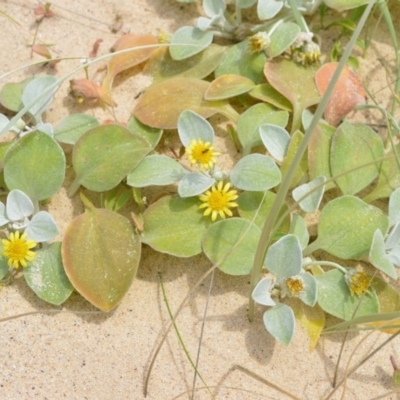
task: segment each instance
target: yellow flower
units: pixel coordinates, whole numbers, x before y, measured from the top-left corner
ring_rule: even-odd
[[[350,290],[352,296],[356,295],[359,296],[365,293],[369,293],[368,289],[371,282],[371,278],[363,272],[350,270],[347,273],[345,277],[346,282]]]
[[[223,187],[223,181],[220,181],[217,186],[214,184],[210,190],[206,191],[203,195],[199,196],[200,200],[204,203],[199,206],[200,209],[205,208],[203,216],[207,216],[211,215],[212,222],[216,220],[218,215],[223,219],[225,219],[227,215],[232,217],[232,212],[229,208],[237,207],[238,205],[234,200],[238,199],[237,190],[229,190],[232,184],[227,183]]]
[[[298,277],[291,277],[285,280],[285,285],[287,290],[290,295],[291,296],[296,297],[300,295],[301,293],[305,291],[305,288],[304,283],[302,279]]]
[[[205,170],[212,169],[214,165],[215,161],[215,157],[221,154],[221,153],[215,151],[213,147],[210,142],[204,142],[201,138],[197,140],[193,139],[190,144],[185,150],[192,165],[199,164],[200,170],[205,169]]]
[[[27,268],[27,261],[31,261],[35,258],[35,253],[29,249],[33,248],[38,244],[32,240],[26,240],[27,233],[23,233],[20,238],[20,234],[19,230],[14,232],[10,233],[10,240],[6,239],[2,239],[3,249],[3,256],[8,257],[8,266],[17,269],[20,265]]]

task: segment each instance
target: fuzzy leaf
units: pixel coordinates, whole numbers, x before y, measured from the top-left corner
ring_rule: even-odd
[[[112,211],[104,209],[97,209],[92,206],[72,221],[66,230],[62,245],[62,257],[66,273],[74,288],[87,300],[102,311],[109,311],[117,306],[129,289],[136,274],[140,259],[141,249],[140,241],[131,224],[126,218]]]
[[[281,343],[286,346],[289,345],[293,338],[295,329],[295,320],[293,311],[290,307],[284,304],[280,303],[264,313],[263,317],[263,321],[266,328],[271,335]]]
[[[250,96],[272,105],[279,109],[291,112],[292,110],[292,106],[290,102],[280,93],[275,89],[267,82],[267,83],[260,84],[256,86],[248,93]]]
[[[395,268],[387,255],[385,251],[385,245],[384,238],[381,231],[377,229],[374,234],[369,254],[369,260],[373,266],[382,271],[394,279],[398,278],[397,272]]]
[[[214,140],[214,131],[212,126],[206,119],[192,111],[186,110],[180,114],[177,125],[179,137],[184,147],[189,147],[192,140],[197,140],[201,139],[205,142],[209,142],[212,144]]]
[[[276,57],[281,54],[289,48],[294,42],[298,36],[300,32],[300,27],[296,24],[292,22],[283,22],[277,27],[271,35],[271,40],[270,45],[266,48],[266,52],[267,56],[271,59]],[[283,5],[283,2],[276,3]],[[266,0],[270,2],[272,0]]]
[[[326,181],[326,177],[320,176],[311,181],[300,186],[294,189],[292,192],[293,199],[297,201],[303,211],[308,212],[315,212],[318,208],[323,196],[324,192],[324,182]]]
[[[58,141],[64,143],[71,144],[75,144],[80,137],[88,130],[98,126],[99,124],[98,120],[94,117],[86,114],[79,113],[77,114],[72,114],[68,116],[59,122],[54,129],[54,138]]]
[[[204,31],[196,27],[185,26],[180,28],[174,33],[172,37],[171,42],[169,49],[172,59],[177,60],[183,60],[196,54],[200,52],[206,48],[210,45],[213,39],[213,33],[209,31]]]
[[[204,175],[199,173],[186,173],[183,177],[179,183],[178,188],[178,192],[181,197],[190,197],[200,195],[208,189],[215,183],[215,179]]]
[[[283,160],[287,152],[289,145],[290,140],[290,136],[287,131],[283,128],[279,126],[271,124],[263,124],[259,126],[259,130],[262,142],[266,148],[273,157],[279,161]]]
[[[231,98],[247,92],[251,90],[255,86],[252,80],[248,78],[239,75],[231,74],[225,74],[227,75],[222,75],[213,80],[205,93],[205,100],[219,100]]]
[[[61,257],[61,242],[55,242],[45,248],[36,251],[35,259],[23,270],[25,279],[30,288],[33,290],[38,297],[47,302],[55,305],[59,305],[66,301],[72,293],[74,289],[65,273]]]
[[[260,191],[267,190],[278,185],[281,180],[280,170],[272,159],[266,156],[259,154],[251,154],[242,158],[231,171],[229,176],[233,185],[239,189],[251,191]]]

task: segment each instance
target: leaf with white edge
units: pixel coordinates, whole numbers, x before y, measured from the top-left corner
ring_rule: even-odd
[[[235,217],[219,221],[211,225],[205,234],[202,241],[203,251],[212,263],[218,263],[218,268],[222,271],[230,275],[245,275],[250,274],[253,266],[254,258],[261,232],[261,230],[254,224],[247,220]]]
[[[67,228],[62,244],[62,258],[67,276],[74,287],[83,297],[96,307],[103,311],[109,311],[117,306],[129,289],[136,274],[140,259],[141,249],[140,239],[129,220],[117,213],[109,210],[95,208],[91,205],[85,212],[74,219]]]
[[[173,35],[171,39],[171,43],[169,49],[171,56],[174,60],[182,60],[192,56],[200,52],[206,48],[212,43],[213,37],[213,33],[209,31],[204,31],[196,27],[185,26],[178,29]]]
[[[48,246],[35,252],[36,254],[34,260],[28,264],[28,267],[23,270],[24,276],[26,281],[29,286],[35,293],[38,297],[47,302],[55,305],[59,305],[66,301],[72,293],[74,289],[65,273],[61,257],[61,242],[55,242]]]
[[[68,116],[59,122],[54,129],[54,136],[56,140],[62,143],[71,144],[75,144],[82,135],[87,131],[95,127],[99,126],[98,120],[93,116],[81,113],[73,114]]]
[[[391,196],[390,194],[388,209],[389,220],[390,226],[392,226],[399,223],[400,221],[400,188],[397,189],[392,192]]]
[[[304,250],[304,248],[308,245],[309,241],[309,235],[306,223],[304,219],[298,214],[294,214],[293,213],[292,218],[290,225],[289,233],[296,235],[298,238],[302,249]]]
[[[134,170],[127,175],[127,184],[133,187],[145,187],[154,185],[165,186],[181,180],[188,171],[184,168],[176,161],[167,156],[155,154],[147,156],[138,164]]]
[[[49,75],[39,77],[35,78],[28,83],[25,87],[23,91],[22,98],[23,105],[26,107],[30,107],[28,111],[35,119],[36,122],[41,122],[41,117],[43,113],[50,105],[54,94],[59,87],[56,86],[50,91],[45,94],[44,93],[49,87],[57,82],[57,78]]]
[[[34,215],[31,220],[28,224],[25,231],[30,239],[39,242],[43,242],[48,241],[54,238],[58,233],[58,229],[56,224],[52,216],[48,212],[40,211]]]
[[[224,0],[203,0],[202,6],[204,11],[207,16],[211,18],[214,16],[224,12],[226,8],[226,5]]]
[[[297,275],[301,272],[302,266],[302,252],[299,240],[294,234],[287,234],[269,247],[265,258],[264,265],[267,269],[279,279],[282,279]]]
[[[276,186],[280,183],[281,179],[280,170],[272,159],[267,156],[259,154],[251,154],[242,158],[235,166],[230,173],[229,177],[233,185],[239,189],[251,191],[264,191]]]
[[[379,312],[379,302],[376,294],[373,289],[370,294],[367,294],[361,297],[355,296],[351,296],[350,290],[345,281],[344,275],[341,271],[334,269],[316,277],[318,284],[318,304],[327,313],[344,320],[349,320],[355,317],[377,313]]]
[[[273,107],[265,103],[259,103],[249,108],[240,115],[237,124],[237,134],[240,142],[243,147],[245,156],[250,153],[251,148],[262,144],[259,132],[259,126],[267,123],[277,125],[283,127],[287,124],[289,115],[287,111],[275,111]]]
[[[143,138],[150,144],[153,149],[157,146],[163,134],[163,130],[161,129],[151,127],[140,122],[136,117],[132,116],[132,118],[128,121],[127,128],[133,133]]]
[[[83,135],[78,141],[74,147],[72,157],[72,161],[76,176],[68,191],[68,195],[72,196],[81,185],[91,190],[100,192],[109,190],[118,185],[140,162],[151,150],[150,144],[145,140],[119,125],[101,125],[90,130]]]
[[[384,156],[384,148],[382,138],[368,126],[360,123],[353,124],[344,121],[336,131],[332,138],[330,159],[331,173],[335,177],[335,181],[343,193],[353,195],[365,188],[378,176],[381,162],[379,161],[373,162]]]
[[[201,243],[202,238],[210,223],[210,219],[203,217],[202,213],[199,209],[200,202],[197,197],[183,198],[176,196],[165,196],[149,206],[143,214],[144,224],[144,230],[142,234],[142,242],[148,245],[157,251],[179,257],[190,257],[198,254],[202,252]]]
[[[388,235],[385,240],[385,247],[386,249],[390,249],[395,247],[399,244],[400,240],[400,223],[398,223],[392,227],[389,234]]]
[[[266,219],[269,214],[276,196],[276,194],[272,192],[259,192],[243,191],[237,200],[238,205],[238,211],[240,216],[253,222],[261,229],[263,228]],[[277,230],[274,236],[274,240],[277,240],[289,231],[290,218],[288,213],[281,226]],[[284,202],[278,215],[279,219],[285,212],[289,211],[287,206]]]
[[[214,140],[214,132],[213,128],[209,122],[204,118],[198,114],[190,110],[186,110],[181,113],[179,117],[177,126],[179,137],[184,147],[189,147],[192,140],[197,140],[201,139],[205,142],[209,142],[212,144]]]
[[[324,183],[327,179],[323,176],[320,176],[305,184],[301,185],[293,190],[292,193],[293,199],[298,202],[302,210],[309,213],[314,212],[318,209],[324,193]]]
[[[200,195],[208,189],[216,182],[214,178],[209,177],[199,173],[188,173],[184,175],[179,183],[178,188],[178,193],[182,198],[186,197],[190,197]]]
[[[314,276],[307,272],[303,273],[301,273],[298,275],[304,282],[305,287],[305,291],[301,292],[298,297],[307,305],[311,306],[311,307],[315,305],[317,300],[317,282]]]
[[[262,20],[267,20],[272,18],[276,16],[282,8],[283,7],[283,3],[282,1],[270,0],[258,0],[257,7],[257,14],[259,19]]]
[[[368,253],[373,239],[374,232],[379,228],[385,235],[388,229],[388,218],[383,211],[376,207],[368,204],[356,197],[352,196],[343,196],[332,200],[322,209],[319,221],[318,230],[318,237],[313,244],[314,249],[320,248],[337,257],[344,259],[357,259]]]
[[[34,206],[30,198],[23,192],[17,189],[13,189],[15,190],[11,190],[7,197],[6,205],[6,209],[7,217],[12,221],[17,221],[22,220],[29,216],[33,214],[34,210]]]
[[[374,267],[380,270],[385,273],[393,279],[397,279],[398,275],[396,270],[385,251],[385,244],[383,235],[381,231],[377,229],[374,234],[369,254],[369,260]]]
[[[20,139],[9,148],[5,156],[4,163],[4,180],[9,190],[18,189],[26,193],[33,202],[47,199],[53,195],[61,186],[64,180],[66,163],[64,153],[62,149],[56,141],[48,135],[42,132],[31,132]]]
[[[276,305],[275,301],[271,298],[271,291],[273,284],[273,282],[268,278],[263,278],[256,286],[253,291],[252,296],[253,300],[259,304],[266,306],[274,306]]]
[[[293,338],[295,330],[295,319],[293,311],[290,307],[284,304],[280,303],[275,306],[269,310],[264,313],[263,317],[263,321],[266,328],[269,333],[277,340],[285,346],[289,345]]]
[[[267,55],[270,59],[274,58],[281,54],[286,50],[294,43],[298,36],[300,32],[300,27],[296,24],[292,22],[283,22],[273,32],[270,37],[270,44],[265,51]]]
[[[283,128],[277,125],[269,124],[263,124],[259,126],[259,130],[262,142],[266,148],[273,157],[279,161],[283,161],[288,149],[290,141],[290,136],[288,132]]]

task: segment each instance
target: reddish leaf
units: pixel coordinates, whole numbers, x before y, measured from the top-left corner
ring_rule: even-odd
[[[340,76],[335,86],[324,113],[325,120],[331,125],[336,126],[340,123],[340,121],[358,105],[366,103],[366,93],[359,78],[349,67],[345,66],[342,71]],[[315,76],[315,81],[319,92],[321,96],[324,94],[337,67],[338,63],[337,62],[333,62],[324,65],[318,70]]]
[[[109,95],[104,89],[104,88],[92,82],[87,79],[74,79],[70,81],[70,93],[76,100],[79,103],[86,101],[94,103],[100,100],[102,102],[109,105],[113,106],[115,104]]]

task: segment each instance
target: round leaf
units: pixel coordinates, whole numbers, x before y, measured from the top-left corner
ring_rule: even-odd
[[[129,131],[125,128],[118,125],[103,125],[92,129],[84,134],[78,141],[74,147],[72,159],[73,165],[77,176],[68,191],[68,195],[73,195],[80,185],[82,185],[91,190],[99,192],[109,190],[118,185],[124,177],[137,166],[143,158],[151,149],[147,141]]]
[[[9,148],[5,156],[4,165],[4,178],[8,189],[19,189],[29,196],[33,201],[37,201],[46,199],[52,196],[61,186],[63,182],[65,174],[65,156],[63,151],[56,141],[46,134],[42,132],[31,132],[20,139]]]
[[[255,86],[252,80],[243,76],[232,74],[225,74],[227,75],[222,75],[213,80],[210,85],[205,94],[205,100],[218,100],[231,98],[247,92],[251,90]]]
[[[30,198],[26,194],[19,190],[14,189],[9,193],[7,197],[6,210],[6,214],[8,218],[12,221],[16,221],[23,220],[33,214],[34,210],[34,206]]]
[[[90,115],[78,113],[79,114],[72,114],[60,121],[57,125],[54,130],[54,136],[57,141],[64,143],[71,144],[75,144],[80,137],[87,131],[99,125],[98,120],[94,117]]]
[[[283,161],[288,149],[290,140],[290,136],[288,132],[283,128],[277,125],[269,124],[263,124],[259,126],[259,130],[262,142],[266,148],[273,157],[279,161]]]
[[[48,212],[44,211],[40,211],[35,214],[29,223],[25,231],[27,234],[29,239],[33,240],[37,242],[43,242],[48,241],[54,238],[58,233],[58,229],[56,224],[53,218]]]
[[[212,144],[214,140],[214,131],[212,126],[206,119],[192,111],[188,110],[184,110],[179,117],[177,126],[178,130],[179,137],[184,147],[189,147],[191,141],[201,139],[205,142],[209,142]]]
[[[140,259],[141,247],[140,241],[131,224],[126,218],[112,211],[105,209],[98,209],[92,207],[74,219],[67,228],[62,244],[62,257],[66,273],[74,288],[87,300],[102,311],[108,311],[117,306],[129,289],[136,274]]]
[[[279,184],[281,180],[280,170],[272,159],[266,156],[259,154],[250,154],[250,155],[243,157],[235,166],[230,173],[230,179],[233,185],[239,189],[251,191],[260,191],[267,190]]]
[[[55,305],[59,305],[66,301],[73,291],[73,287],[66,276],[63,266],[61,256],[61,242],[56,242],[45,248],[36,251],[35,259],[24,270],[24,276],[27,283],[36,294],[38,297],[47,302]]]
[[[127,175],[127,184],[133,187],[145,187],[155,185],[165,186],[176,182],[182,179],[182,177],[188,172],[178,162],[164,155],[149,155],[144,158],[134,170]]]
[[[218,268],[224,272],[231,275],[245,275],[250,273],[253,266],[254,258],[261,232],[260,229],[249,221],[241,218],[231,218],[213,223],[204,236],[202,242],[204,252],[209,259],[214,263],[219,263]]]
[[[170,254],[179,257],[190,257],[195,255],[201,253],[201,239],[207,228],[210,223],[209,219],[202,216],[201,212],[198,208],[200,204],[198,197],[182,198],[178,196],[165,196],[147,208],[143,215],[144,221],[144,231],[142,234],[142,242],[150,246],[160,252]]]
[[[296,188],[292,192],[293,199],[298,202],[302,210],[306,212],[315,212],[318,208],[323,196],[324,192],[324,183],[327,179],[323,176],[320,176],[311,181]]]
[[[378,208],[367,204],[358,198],[351,196],[342,196],[331,201],[324,207],[321,213],[318,228],[318,239],[313,245],[318,246],[324,250],[337,257],[344,259],[356,259],[367,253],[370,249],[374,233],[379,228],[385,235],[388,229],[388,217]]]
[[[334,269],[316,277],[318,284],[318,305],[326,312],[344,320],[349,320],[352,318],[379,312],[379,303],[375,291],[371,291],[371,294],[365,294],[362,298],[355,296],[351,296],[350,290],[345,281],[344,275],[340,270]]]
[[[198,173],[186,173],[183,177],[178,186],[178,192],[181,197],[188,197],[200,195],[208,189],[215,183],[215,179]]]
[[[286,346],[290,344],[291,340],[293,339],[295,328],[295,320],[293,310],[288,306],[284,304],[280,303],[264,313],[263,317],[263,321],[266,328],[271,335],[281,343]]]
[[[271,35],[270,39],[271,39],[270,45],[266,48],[266,52],[270,59],[274,58],[281,54],[291,46],[297,38],[300,31],[300,27],[296,24],[292,22],[283,22],[277,27]],[[283,2],[276,2],[275,4],[283,5]],[[271,2],[271,0],[266,1]]]
[[[398,279],[398,275],[396,270],[385,251],[385,244],[383,236],[381,230],[377,229],[374,234],[369,255],[369,261],[378,269],[382,271],[394,279]]]
[[[257,7],[257,14],[259,19],[262,20],[267,20],[272,18],[276,16],[283,6],[283,2],[282,1],[270,0],[258,0]]]
[[[363,124],[351,124],[345,121],[337,130],[333,136],[332,141],[330,160],[332,176],[336,176],[344,173],[346,174],[335,179],[336,183],[344,194],[353,194],[357,193],[368,186],[379,174],[380,163],[369,165],[364,165],[373,162],[377,159],[383,157],[384,153],[384,149],[382,139],[370,128]]]
[[[174,60],[182,60],[192,56],[200,52],[206,48],[210,45],[213,39],[213,33],[209,31],[203,31],[197,27],[185,26],[176,31],[173,35],[171,40],[171,44],[169,48],[171,56]]]

